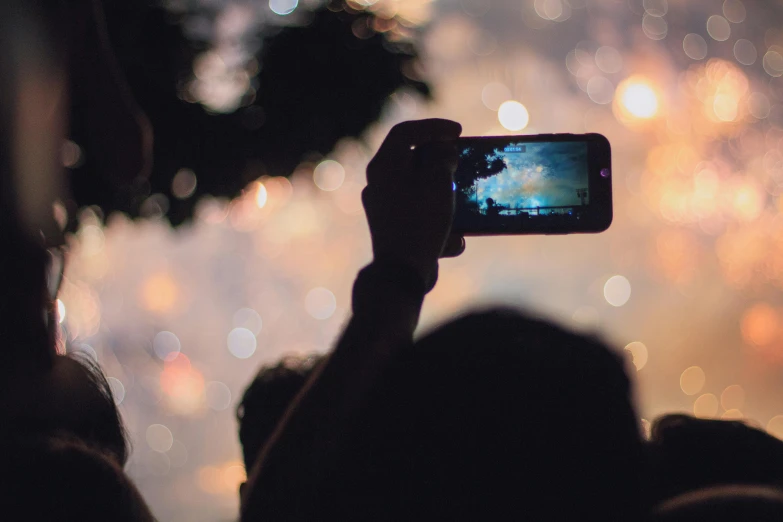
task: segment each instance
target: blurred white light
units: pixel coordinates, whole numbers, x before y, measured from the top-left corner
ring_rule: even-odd
[[[257,345],[257,341],[253,332],[246,328],[239,327],[232,329],[228,336],[227,342],[230,353],[240,359],[246,359],[250,357],[255,353]]]
[[[264,184],[260,182],[257,182],[255,201],[256,201],[256,205],[260,208],[264,207],[267,201],[268,197],[268,193],[266,188]]]
[[[631,286],[629,281],[624,276],[616,275],[608,279],[604,286],[604,296],[607,302],[611,305],[617,307],[625,305],[630,298],[631,292]]]
[[[173,436],[170,430],[165,426],[161,424],[151,424],[146,431],[146,441],[152,450],[163,453],[169,450],[173,443]]]
[[[227,409],[231,402],[231,392],[227,385],[218,381],[211,381],[206,384],[205,391],[207,404],[212,410],[221,411]]]
[[[523,129],[529,124],[529,113],[524,105],[517,101],[509,100],[501,104],[498,110],[498,119],[502,126],[507,129],[513,131],[518,131]]]
[[[173,333],[168,331],[161,331],[154,336],[153,343],[153,350],[158,358],[164,361],[178,354],[181,350],[181,343],[177,336]]]
[[[305,307],[308,314],[317,319],[322,320],[327,319],[333,315],[336,309],[336,299],[333,293],[327,289],[320,286],[309,291],[305,299]]]
[[[66,308],[62,300],[58,299],[56,300],[57,310],[57,317],[58,323],[62,324],[66,316]]]
[[[630,114],[637,118],[644,119],[652,118],[658,111],[658,100],[655,92],[651,86],[645,83],[635,81],[622,84],[618,91],[622,105]]]
[[[323,191],[333,191],[341,187],[345,179],[345,169],[339,162],[328,159],[319,163],[315,168],[313,172],[313,179],[316,186]]]
[[[233,314],[233,327],[239,327],[246,328],[252,332],[256,336],[259,334],[262,328],[262,320],[259,314],[254,310],[250,308],[242,308]]]
[[[116,405],[120,405],[123,401],[125,396],[125,388],[121,381],[114,377],[108,377],[107,380],[109,387],[110,387],[113,398]]]
[[[269,5],[270,9],[276,14],[283,16],[291,13],[295,10],[298,5],[298,0],[270,0]]]

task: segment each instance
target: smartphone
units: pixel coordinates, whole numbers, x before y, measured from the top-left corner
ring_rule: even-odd
[[[459,162],[454,177],[456,207],[452,231],[464,235],[568,234],[575,233],[596,233],[606,230],[612,222],[611,152],[608,140],[600,134],[549,134],[494,137],[464,137],[458,139]]]

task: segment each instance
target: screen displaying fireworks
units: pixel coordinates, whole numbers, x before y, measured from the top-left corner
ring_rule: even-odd
[[[513,215],[525,212],[540,215],[571,212],[574,207],[588,204],[588,181],[587,144],[583,142],[553,142],[530,143],[518,142],[499,147],[492,147],[489,153],[480,145],[465,147],[461,152],[461,172],[459,190],[466,201],[473,201],[467,206],[484,215]]]

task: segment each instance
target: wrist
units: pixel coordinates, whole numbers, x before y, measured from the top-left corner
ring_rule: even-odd
[[[402,254],[376,253],[371,264],[366,267],[387,280],[396,284],[410,293],[425,295],[434,287],[438,277],[438,260],[427,261]]]

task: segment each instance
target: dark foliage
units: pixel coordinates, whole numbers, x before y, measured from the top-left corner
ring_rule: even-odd
[[[407,77],[403,72],[417,55],[413,46],[390,42],[385,36],[366,29],[359,39],[354,32],[357,23],[369,29],[372,15],[333,4],[312,13],[309,23],[301,27],[288,27],[267,38],[258,57],[260,66],[255,99],[232,114],[211,114],[200,106],[180,99],[180,88],[189,76],[192,62],[200,48],[185,38],[178,23],[163,9],[113,3],[106,5],[106,16],[112,45],[135,98],[152,123],[154,131],[154,165],[150,177],[131,180],[113,176],[94,161],[96,150],[111,137],[91,135],[95,128],[76,105],[72,117],[72,139],[83,147],[85,161],[71,172],[72,208],[97,204],[105,214],[118,210],[137,217],[149,195],[162,194],[161,204],[169,221],[176,226],[190,219],[198,197],[207,194],[219,197],[234,197],[251,181],[264,174],[288,176],[305,157],[328,154],[340,138],[360,135],[367,126],[378,119],[383,104],[396,89],[407,86],[428,97],[428,85]],[[180,168],[191,168],[197,176],[197,191],[185,201],[171,196],[171,180]]]

